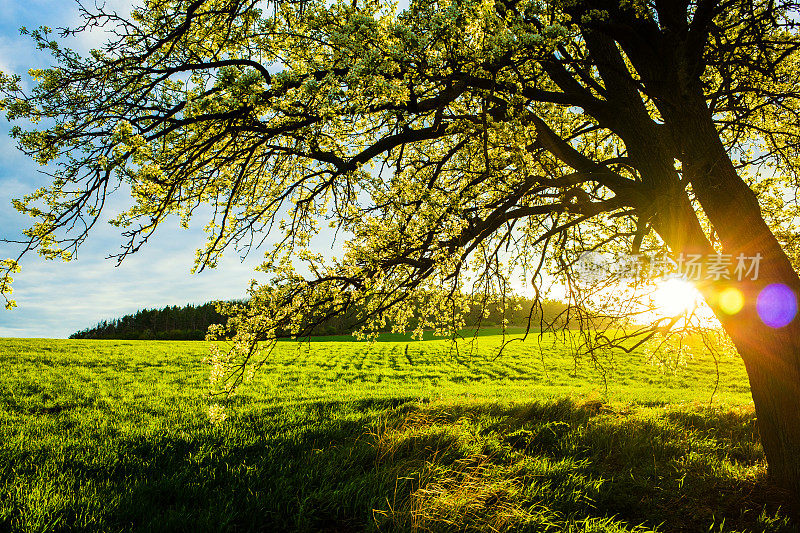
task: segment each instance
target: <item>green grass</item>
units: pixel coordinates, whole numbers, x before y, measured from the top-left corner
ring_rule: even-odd
[[[230,404],[228,420],[216,427],[206,421],[206,343],[135,341],[0,340],[0,530],[23,531],[536,531],[794,531],[793,523],[780,506],[782,495],[768,485],[744,368],[738,357],[726,356],[719,363],[720,384],[712,400],[718,369],[697,346],[687,364],[673,372],[649,362],[646,352],[617,355],[604,376],[586,361],[575,363],[560,336],[510,343],[499,357],[500,336],[484,336],[455,350],[444,340],[412,342],[394,337],[384,342],[362,343],[318,339],[309,343],[282,343],[267,364]]]

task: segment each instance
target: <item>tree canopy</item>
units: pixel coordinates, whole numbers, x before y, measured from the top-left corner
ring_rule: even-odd
[[[519,271],[538,285],[546,268],[566,281],[572,303],[583,303],[586,289],[574,276],[575,261],[587,250],[626,250],[676,256],[683,253],[764,255],[759,281],[704,280],[699,287],[746,361],[771,469],[784,480],[799,472],[800,437],[778,413],[798,404],[800,380],[796,323],[779,330],[759,322],[755,301],[767,283],[782,283],[797,297],[798,238],[796,232],[799,136],[797,3],[777,0],[413,0],[407,9],[377,1],[274,3],[252,0],[148,0],[127,18],[100,9],[83,11],[85,26],[60,31],[62,37],[99,25],[112,33],[108,44],[84,58],[58,43],[46,27],[30,32],[40,47],[53,53],[55,67],[31,71],[37,85],[29,92],[20,77],[5,74],[0,81],[3,108],[11,120],[28,118],[41,126],[11,132],[24,152],[52,169],[53,183],[14,204],[37,220],[21,240],[23,251],[69,259],[101,216],[106,197],[122,183],[131,190],[130,208],[113,220],[127,240],[117,258],[136,252],[168,216],[177,215],[187,225],[202,204],[213,207],[206,246],[198,251],[196,268],[213,267],[224,250],[244,253],[263,244],[266,234],[281,236],[261,267],[268,282],[251,287],[249,304],[227,307],[237,342],[217,363],[239,369],[257,353],[260,341],[304,333],[310,317],[362,310],[365,331],[377,331],[389,323],[402,330],[416,312],[422,318],[414,326],[452,332],[460,328],[472,294],[503,295]],[[313,251],[313,238],[326,223],[346,241],[343,257],[331,260]],[[719,305],[718,294],[733,284],[747,303],[742,311],[730,316]],[[18,261],[7,259],[0,289],[10,305],[10,276]]]

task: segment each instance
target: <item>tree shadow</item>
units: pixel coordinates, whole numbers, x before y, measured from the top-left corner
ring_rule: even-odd
[[[616,411],[601,402],[557,401],[510,405],[493,403],[423,404],[411,398],[316,401],[257,410],[229,418],[220,428],[198,424],[192,429],[115,437],[112,442],[90,442],[82,453],[62,455],[55,450],[41,452],[36,464],[57,464],[63,484],[53,489],[84,491],[51,517],[56,530],[234,531],[300,531],[427,530],[434,531],[491,530],[542,531],[546,522],[565,529],[607,531],[634,530],[639,524],[661,531],[793,530],[793,524],[779,509],[785,496],[767,483],[752,412],[693,409],[634,412]],[[12,526],[28,509],[18,508],[0,526]]]

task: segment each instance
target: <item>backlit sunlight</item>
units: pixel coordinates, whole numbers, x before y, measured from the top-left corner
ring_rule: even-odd
[[[655,307],[655,310],[659,315],[671,317],[682,315],[686,313],[691,313],[696,307],[702,303],[702,296],[690,282],[675,278],[671,278],[659,282],[658,286],[652,295],[652,302]]]

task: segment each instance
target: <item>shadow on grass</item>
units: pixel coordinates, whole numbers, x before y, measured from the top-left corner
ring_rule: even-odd
[[[40,450],[27,458],[36,468],[22,468],[16,455],[0,477],[0,495],[8,499],[0,518],[0,529],[101,530],[198,531],[576,531],[794,531],[793,524],[779,508],[784,496],[768,485],[752,412],[746,410],[672,409],[639,409],[616,411],[599,402],[580,403],[569,400],[511,406],[494,404],[421,404],[406,398],[341,402],[315,402],[260,410],[232,417],[217,429],[201,424],[179,430],[87,440],[82,450]]]

